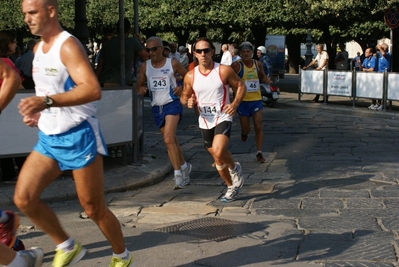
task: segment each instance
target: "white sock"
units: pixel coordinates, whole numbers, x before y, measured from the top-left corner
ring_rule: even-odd
[[[3,211],[1,211],[0,214],[0,223],[3,223],[7,221],[8,219],[8,215]]]
[[[8,267],[14,267],[27,266],[27,261],[26,263],[24,256],[23,258],[22,254],[17,252],[15,257],[12,262],[8,265],[5,266]]]
[[[129,251],[125,248],[125,251],[123,253],[119,254],[113,253],[113,257],[121,258],[123,260],[128,260],[130,256],[130,255]]]
[[[74,243],[75,245],[74,239],[70,237],[71,238],[69,238],[65,241],[62,243],[57,245],[56,248],[59,249],[63,250],[64,251],[72,251],[74,248]]]
[[[188,166],[186,161],[182,166],[181,164],[181,169],[183,170],[187,169]]]
[[[260,151],[259,149],[257,152],[258,155],[258,153],[262,153],[261,149]]]
[[[178,176],[177,175],[181,176],[182,174],[181,170],[174,170],[174,176]]]

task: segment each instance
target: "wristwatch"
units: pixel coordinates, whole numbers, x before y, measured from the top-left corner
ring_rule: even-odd
[[[46,104],[47,108],[50,108],[53,104],[54,103],[53,99],[46,95],[44,99],[44,103]]]

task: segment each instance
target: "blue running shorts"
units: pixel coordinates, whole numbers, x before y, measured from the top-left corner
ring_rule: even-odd
[[[51,135],[47,135],[40,131],[39,132],[39,138],[38,142],[34,147],[35,151],[57,161],[61,171],[68,170],[77,170],[89,165],[94,161],[98,153],[102,155],[108,155],[106,145],[100,131],[98,120],[96,118],[92,117],[64,133]]]
[[[154,118],[155,124],[156,124],[158,128],[163,128],[165,125],[165,117],[168,115],[180,115],[179,123],[182,118],[183,112],[183,108],[181,104],[179,99],[177,99],[165,105],[161,106],[154,106],[152,107],[152,111]]]
[[[256,101],[242,101],[239,106],[238,105],[237,111],[240,116],[252,117],[258,111],[263,109],[262,101],[260,100]]]

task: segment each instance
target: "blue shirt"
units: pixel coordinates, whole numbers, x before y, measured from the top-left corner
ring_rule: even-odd
[[[382,56],[381,52],[378,51],[377,55],[378,67],[378,72],[384,72],[386,68],[388,72],[391,71],[391,67],[390,62],[391,56],[389,52],[386,52],[385,56]]]
[[[377,67],[376,64],[376,60],[374,56],[369,57],[371,58],[365,58],[363,61],[362,66],[367,69],[373,68],[373,72],[374,71],[378,70],[375,68]]]
[[[267,55],[262,55],[262,57],[258,60],[262,63],[263,69],[263,70],[266,76],[271,77],[273,73],[272,64],[272,63],[270,59]]]

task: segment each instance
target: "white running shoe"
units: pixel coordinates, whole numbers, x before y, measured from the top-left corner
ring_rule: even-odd
[[[192,169],[192,165],[191,164],[187,162],[187,168],[185,170],[181,170],[182,172],[183,182],[183,186],[185,186],[189,184],[190,180],[190,174]]]
[[[379,106],[375,109],[378,111],[381,111],[382,110],[384,106],[382,105],[377,105]]]
[[[221,199],[222,202],[230,202],[235,201],[239,193],[239,190],[233,185],[228,187],[227,186],[227,191],[226,193]]]
[[[19,253],[24,258],[27,264],[26,266],[29,267],[38,267],[42,266],[42,262],[43,260],[44,254],[42,249],[37,247],[33,247],[28,250],[23,250],[16,252]]]
[[[184,188],[183,179],[182,175],[175,175],[174,179],[175,183],[175,185],[174,190],[181,189],[183,189]]]
[[[367,108],[371,110],[377,110],[375,109],[379,106],[377,104],[373,105],[375,104],[372,104]]]
[[[233,185],[236,189],[241,189],[244,183],[244,178],[242,174],[242,170],[241,166],[239,162],[235,162],[235,167],[233,170],[229,170]]]

